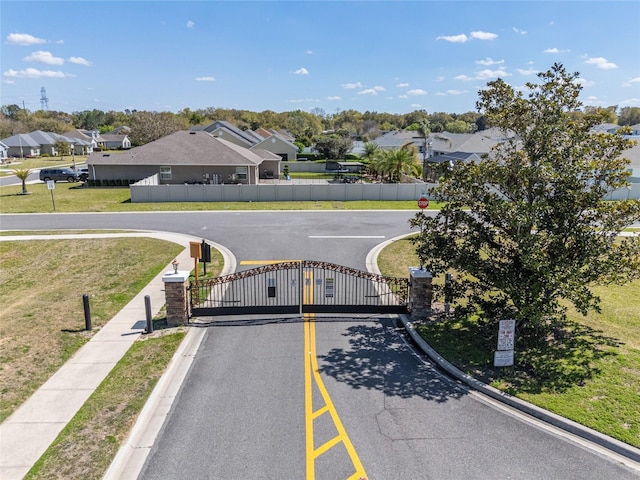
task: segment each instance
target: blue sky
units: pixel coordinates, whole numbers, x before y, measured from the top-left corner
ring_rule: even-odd
[[[420,108],[432,112],[461,113],[474,110],[478,91],[498,76],[518,88],[558,61],[570,71],[578,71],[584,88],[580,99],[588,106],[640,106],[640,1],[616,1],[262,1],[56,1],[2,0],[0,7],[0,105],[17,104],[33,111],[41,108],[41,88],[45,87],[49,109],[70,112],[95,109],[121,111],[128,109],[177,112],[185,108],[198,109],[208,107],[281,111],[321,109],[328,113],[349,109],[403,114]]]

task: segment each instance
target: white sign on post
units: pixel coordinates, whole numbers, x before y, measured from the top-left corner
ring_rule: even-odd
[[[498,341],[498,350],[513,350],[515,341],[515,320],[512,319],[508,320],[501,320],[499,324]]]
[[[494,355],[494,366],[499,367],[511,366],[514,365],[515,326],[515,320],[511,319],[501,320],[499,324],[499,328],[497,346],[497,350]]]
[[[514,364],[514,350],[507,350],[505,351],[496,351],[494,354],[494,366],[498,367],[513,366]]]
[[[54,190],[55,188],[55,181],[51,180],[47,180],[47,186],[48,190]]]

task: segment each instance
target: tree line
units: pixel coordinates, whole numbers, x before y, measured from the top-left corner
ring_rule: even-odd
[[[40,130],[62,134],[76,128],[97,131],[105,133],[121,126],[131,127],[130,139],[134,146],[144,144],[176,131],[209,124],[215,121],[226,121],[244,130],[269,129],[284,129],[291,133],[299,146],[307,147],[313,145],[324,136],[339,132],[342,137],[346,131],[350,138],[368,142],[387,131],[407,129],[418,129],[419,125],[428,125],[430,132],[468,133],[483,130],[491,126],[485,115],[475,112],[467,112],[462,114],[439,112],[429,114],[426,110],[417,110],[404,114],[396,114],[367,111],[363,113],[352,109],[329,114],[320,108],[314,108],[309,112],[298,110],[278,113],[270,110],[255,112],[247,110],[216,108],[212,107],[194,110],[186,108],[176,113],[132,110],[116,111],[87,110],[70,113],[44,110],[30,111],[14,104],[0,107],[0,139],[17,134]],[[570,113],[576,120],[587,114],[601,113],[607,122],[628,125],[640,124],[640,107],[603,107],[587,107]]]

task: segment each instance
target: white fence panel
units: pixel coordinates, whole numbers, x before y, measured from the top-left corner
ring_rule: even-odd
[[[416,200],[424,194],[428,194],[429,188],[435,185],[422,183],[412,184],[296,184],[232,185],[147,185],[138,183],[130,186],[131,198],[132,203],[175,202],[228,202],[309,201],[401,201]],[[640,199],[640,184],[635,183],[628,188],[621,188],[606,196],[604,200]]]

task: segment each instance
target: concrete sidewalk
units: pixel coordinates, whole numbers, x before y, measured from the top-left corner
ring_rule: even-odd
[[[0,480],[22,479],[136,340],[144,331],[146,324],[145,296],[150,295],[152,315],[156,315],[165,303],[163,275],[174,270],[170,264],[159,274],[116,315],[106,324],[67,362],[5,421],[0,426]],[[42,240],[76,238],[150,237],[181,244],[186,249],[176,258],[181,265],[190,266],[193,261],[189,254],[189,241],[199,242],[203,239],[184,235],[155,232],[134,232],[136,233],[60,235],[28,235],[0,237],[0,241],[19,240]],[[224,248],[225,270],[236,267],[233,257],[228,258],[228,252]]]

